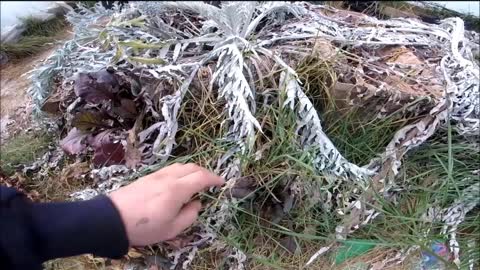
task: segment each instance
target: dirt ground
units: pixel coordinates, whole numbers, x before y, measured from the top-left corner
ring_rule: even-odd
[[[31,83],[27,73],[39,65],[53,53],[58,47],[62,45],[64,41],[72,37],[71,29],[66,29],[55,37],[56,45],[49,47],[43,52],[28,58],[10,62],[0,67],[0,126],[1,136],[0,141],[2,142],[13,134],[28,128],[31,122],[31,115],[33,106],[32,101],[27,92]]]

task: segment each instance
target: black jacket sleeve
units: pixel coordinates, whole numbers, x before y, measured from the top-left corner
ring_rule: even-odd
[[[42,203],[33,203],[20,193],[14,189],[0,186],[0,269],[41,269],[41,263],[49,259],[72,256],[87,253],[91,253],[98,256],[114,258],[119,258],[127,252],[129,244],[124,226],[118,211],[107,196],[99,196],[91,200],[76,202]]]

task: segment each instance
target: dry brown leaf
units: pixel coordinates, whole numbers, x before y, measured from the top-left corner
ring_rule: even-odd
[[[71,180],[75,180],[80,178],[86,174],[90,171],[90,168],[88,162],[78,162],[71,164],[64,168],[61,173],[60,178],[61,182],[70,182]]]
[[[53,97],[53,96],[49,98],[42,104],[41,109],[43,111],[52,114],[56,114],[60,113],[60,107],[62,100],[62,98],[58,97]]]
[[[389,48],[391,49],[385,51],[385,53],[391,55],[387,61],[388,62],[400,64],[413,65],[421,65],[425,63],[419,59],[412,51],[404,47],[395,47],[393,48]]]
[[[143,254],[132,248],[128,250],[127,256],[130,258],[134,258],[132,259],[143,257]]]
[[[142,154],[138,147],[139,143],[137,140],[137,133],[140,128],[142,122],[144,117],[144,112],[142,112],[138,117],[136,120],[134,125],[128,132],[127,142],[125,151],[126,151],[125,155],[126,165],[129,168],[134,168],[141,163],[142,158]]]
[[[142,157],[142,155],[139,149],[137,148],[136,133],[134,128],[133,128],[128,131],[127,143],[126,146],[125,156],[126,166],[129,168],[134,168],[139,164],[140,164]]]

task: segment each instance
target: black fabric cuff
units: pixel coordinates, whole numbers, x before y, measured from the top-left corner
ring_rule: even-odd
[[[31,213],[34,235],[39,238],[34,242],[42,244],[39,251],[44,260],[56,258],[72,256],[87,253],[91,253],[97,256],[113,258],[119,258],[127,253],[129,245],[125,228],[119,213],[109,198],[103,195],[87,201],[50,203],[45,203],[33,204]]]

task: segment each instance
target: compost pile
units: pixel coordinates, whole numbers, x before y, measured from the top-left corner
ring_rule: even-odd
[[[216,200],[207,203],[203,222],[187,233],[189,242],[174,250],[164,247],[172,261],[171,268],[187,269],[199,248],[213,245],[227,251],[231,269],[242,269],[246,257],[240,250],[219,241],[216,232],[232,228],[231,220],[244,197],[251,196],[261,184],[243,175],[250,163],[261,162],[268,151],[268,139],[275,135],[277,122],[265,122],[269,107],[294,119],[281,124],[290,124],[295,133],[289,145],[304,150],[316,174],[324,176],[323,181],[294,177],[285,182],[284,202],[311,200],[343,219],[334,232],[337,239],[342,239],[379,215],[374,194],[379,193],[389,200],[395,200],[399,184],[396,178],[406,153],[422,144],[449,120],[457,132],[470,141],[478,138],[480,121],[479,68],[474,56],[480,52],[477,33],[465,31],[461,18],[448,18],[436,26],[411,19],[380,20],[361,14],[308,3],[248,2],[223,3],[218,7],[200,2],[137,2],[119,9],[107,10],[98,5],[93,9],[83,8],[66,16],[75,29],[75,37],[52,55],[32,76],[34,84],[30,91],[40,111],[57,115],[65,132],[59,144],[64,152],[79,159],[91,161],[94,183],[91,188],[73,194],[74,198],[86,199],[115,189],[138,177],[185,155],[205,151],[194,134],[188,134],[184,126],[193,125],[207,130],[220,146],[214,150],[205,164],[229,180],[223,189],[209,191]],[[315,75],[309,79],[323,81],[338,108],[361,108],[378,118],[388,117],[394,114],[412,119],[400,128],[382,153],[365,164],[353,164],[340,153],[322,129],[321,110],[304,87],[311,83],[297,72],[306,59],[313,59],[323,67],[328,66],[336,76]],[[467,213],[477,205],[479,184],[475,183],[463,191],[468,194],[447,209],[434,209],[425,215],[431,220],[442,220],[456,264],[460,263],[456,229]],[[321,197],[313,196],[313,187],[321,187]]]

